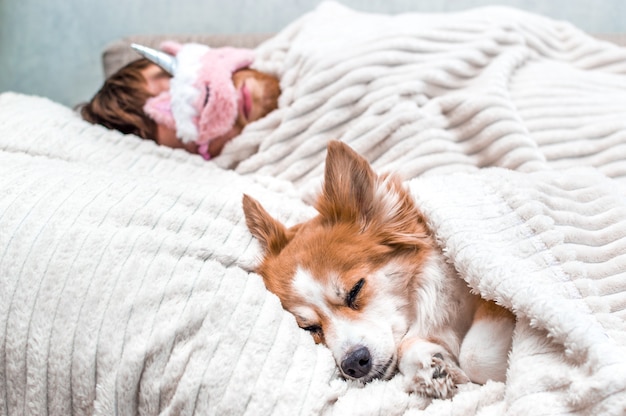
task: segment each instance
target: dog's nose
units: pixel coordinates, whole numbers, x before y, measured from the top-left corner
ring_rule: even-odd
[[[370,353],[368,349],[364,346],[361,346],[348,353],[341,363],[341,368],[344,373],[350,377],[357,379],[367,375],[371,369],[372,365]]]

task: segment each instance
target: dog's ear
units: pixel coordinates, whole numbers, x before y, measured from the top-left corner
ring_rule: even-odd
[[[316,204],[316,208],[324,218],[332,222],[347,221],[367,221],[373,207],[374,191],[375,182],[377,177],[367,161],[347,145],[339,141],[332,141],[328,143],[323,190]]]
[[[428,233],[423,216],[416,207],[410,194],[404,187],[399,176],[390,174],[380,176],[375,173],[367,160],[366,160],[347,145],[339,141],[331,141],[328,145],[323,190],[315,206],[322,216],[329,222],[354,221],[360,224],[362,230],[369,229],[379,236],[381,243],[393,246],[421,246]]]
[[[283,224],[271,217],[258,201],[248,195],[244,194],[242,203],[247,225],[251,233],[261,244],[266,254],[275,255],[279,254],[289,241],[287,230]]]

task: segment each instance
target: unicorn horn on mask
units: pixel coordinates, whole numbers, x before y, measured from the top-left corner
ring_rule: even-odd
[[[132,43],[130,46],[137,52],[141,55],[154,63],[160,67],[174,77],[176,71],[177,61],[175,57],[165,52],[161,51],[138,44]]]

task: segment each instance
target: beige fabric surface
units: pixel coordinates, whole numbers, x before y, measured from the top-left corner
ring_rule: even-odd
[[[567,23],[509,8],[493,7],[452,14],[409,14],[390,16],[355,12],[334,3],[324,3],[316,12],[303,18],[257,48],[256,68],[279,75],[282,91],[278,109],[265,118],[246,127],[238,138],[227,144],[215,163],[243,174],[260,174],[279,177],[308,189],[316,185],[321,174],[327,140],[338,139],[348,143],[379,168],[392,169],[408,178],[498,166],[525,172],[591,165],[612,178],[626,183],[626,57],[626,49],[592,37]]]

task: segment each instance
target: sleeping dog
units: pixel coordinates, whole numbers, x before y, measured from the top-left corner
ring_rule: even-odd
[[[328,146],[323,188],[315,206],[320,215],[289,228],[270,216],[260,204],[248,195],[244,195],[243,206],[248,228],[261,244],[264,254],[258,270],[269,290],[278,296],[284,308],[294,315],[299,326],[311,334],[316,343],[323,343],[331,350],[341,374],[347,379],[367,382],[377,378],[388,379],[398,371],[403,375],[407,391],[437,398],[449,398],[456,392],[458,384],[470,382],[483,383],[490,379],[504,382],[515,319],[510,312],[472,293],[445,258],[427,226],[426,221],[399,177],[393,174],[377,175],[368,162],[343,143],[334,140]]]

